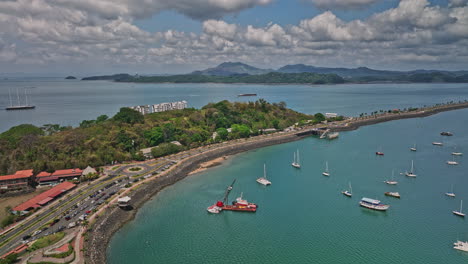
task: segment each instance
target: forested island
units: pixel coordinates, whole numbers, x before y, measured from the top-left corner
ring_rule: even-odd
[[[174,75],[168,76],[135,76],[120,74],[114,77],[110,76],[94,77],[83,78],[83,80],[113,80],[119,82],[151,83],[242,83],[265,84],[280,84],[284,83],[293,84],[337,84],[346,82],[343,78],[335,74],[298,73],[286,73],[270,72],[270,73],[255,75],[242,74],[226,76],[205,75],[197,74]]]
[[[262,133],[262,129],[273,128],[280,130],[295,124],[317,123],[326,119],[322,114],[310,115],[302,114],[287,108],[285,103],[269,103],[261,98],[255,102],[243,103],[223,101],[216,103],[211,103],[199,109],[191,108],[143,115],[138,112],[128,108],[121,108],[119,112],[111,118],[103,115],[94,120],[85,120],[76,128],[48,124],[41,127],[26,124],[13,127],[0,135],[0,174],[6,174],[26,168],[33,168],[35,172],[77,167],[83,168],[89,165],[94,167],[112,163],[114,161],[145,160],[139,149],[157,146],[153,151],[154,156],[161,156],[212,143],[233,139],[248,137]],[[181,145],[171,144],[177,140]]]

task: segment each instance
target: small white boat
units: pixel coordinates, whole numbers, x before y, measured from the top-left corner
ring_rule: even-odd
[[[445,193],[445,195],[451,197],[455,197],[455,193],[453,191],[453,185],[452,183],[452,187],[450,192]]]
[[[460,210],[458,211],[452,211],[453,213],[454,214],[461,217],[464,217],[465,215],[466,214],[462,213],[462,201],[461,199]]]
[[[443,143],[441,142],[432,142],[433,145],[439,146],[443,146]]]
[[[328,162],[326,162],[326,168],[324,172],[321,174],[324,176],[330,176],[330,174],[328,168]]]
[[[301,168],[299,157],[299,150],[297,150],[297,159],[296,157],[296,153],[294,153],[294,159],[291,165],[296,168]]]
[[[400,194],[397,192],[385,192],[384,194],[387,196],[395,197],[396,198],[400,198]]]
[[[349,183],[349,190],[342,191],[341,193],[348,197],[352,197],[352,187],[350,181]]]
[[[410,148],[410,151],[417,151],[416,144],[414,144],[414,146]]]
[[[256,181],[261,184],[267,186],[267,185],[271,185],[271,182],[267,179],[266,174],[266,166],[264,163],[264,173],[263,177],[258,178]]]
[[[414,162],[412,159],[411,168],[410,172],[406,171],[408,172],[405,172],[405,175],[409,177],[415,177],[418,175],[414,174]]]
[[[447,161],[447,164],[450,165],[458,165],[459,163],[455,161],[451,160],[453,161]]]
[[[395,185],[399,182],[395,181],[394,180],[394,170],[392,170],[392,175],[391,180],[387,180],[383,182],[390,185]]]
[[[383,204],[378,200],[363,197],[359,203],[362,206],[371,209],[381,211],[385,211],[391,206],[389,205]]]
[[[451,154],[455,156],[461,156],[464,154],[461,152],[452,152]]]
[[[454,249],[455,249],[468,252],[468,241],[462,242],[464,241],[456,241],[454,244]]]
[[[222,211],[222,208],[219,206],[218,205],[219,201],[217,204],[212,205],[207,208],[207,211],[214,214],[217,214]]]

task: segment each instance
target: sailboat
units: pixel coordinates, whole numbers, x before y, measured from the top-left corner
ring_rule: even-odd
[[[266,174],[266,166],[264,163],[264,173],[263,177],[258,178],[256,181],[261,184],[267,186],[267,185],[271,185],[271,182],[267,179]]]
[[[328,168],[328,162],[326,162],[326,168],[324,172],[321,174],[325,176],[330,176],[330,174]]]
[[[291,165],[296,168],[300,168],[301,167],[300,163],[299,154],[299,150],[297,150],[297,160],[296,157],[296,153],[294,153],[294,159]]]
[[[448,163],[446,164],[451,165],[458,165],[459,163],[453,159],[446,162]]]
[[[456,149],[455,147],[454,152],[450,153],[454,156],[461,156],[464,154],[461,152],[457,152]]]
[[[462,213],[462,199],[460,205],[460,210],[458,211],[452,211],[453,213],[454,214],[458,216],[464,217],[465,215],[466,214]]]
[[[28,104],[28,97],[26,88],[25,90],[25,104],[23,105],[21,104],[20,99],[19,92],[17,88],[17,105],[13,105],[13,103],[11,95],[11,90],[9,90],[10,107],[6,107],[6,110],[17,110],[34,109],[35,107],[36,106]]]
[[[452,183],[451,191],[446,193],[445,194],[450,197],[455,197],[455,195],[453,191],[453,185]]]
[[[416,144],[414,144],[414,146],[410,148],[410,151],[417,151],[416,146]]]
[[[346,195],[344,196],[352,197],[352,187],[350,181],[349,183],[349,189],[351,190],[347,191],[349,190],[342,191],[342,194]]]
[[[406,171],[408,172],[405,172],[405,175],[409,177],[415,177],[418,175],[414,174],[414,162],[412,159],[411,168],[410,172]]]
[[[399,182],[395,181],[394,180],[394,170],[392,170],[392,175],[391,180],[387,180],[383,182],[390,185],[395,185]]]

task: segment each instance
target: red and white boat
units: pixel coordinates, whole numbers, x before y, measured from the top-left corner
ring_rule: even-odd
[[[217,203],[212,205],[207,208],[207,211],[211,213],[217,214],[222,211],[222,207],[224,206],[223,202],[219,201]]]
[[[384,153],[379,151],[375,153],[377,154],[375,155],[378,155],[383,156],[384,154]]]

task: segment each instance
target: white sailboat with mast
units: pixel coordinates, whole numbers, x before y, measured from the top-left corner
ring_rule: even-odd
[[[414,162],[412,159],[411,168],[410,172],[406,171],[408,172],[405,172],[405,175],[409,177],[414,177],[418,176],[414,173]]]
[[[385,180],[384,183],[391,185],[396,185],[398,182],[394,180],[394,170],[392,170],[392,175],[391,180]]]
[[[258,178],[256,181],[261,184],[267,186],[267,185],[271,185],[271,182],[267,179],[266,174],[266,166],[264,163],[264,172],[263,177]]]
[[[414,144],[414,146],[410,148],[410,151],[417,151],[416,144]]]
[[[452,191],[445,193],[445,194],[450,197],[455,197],[455,193],[453,191],[453,185],[452,183],[451,190]]]
[[[342,191],[342,195],[343,194],[348,197],[352,197],[352,189],[351,182],[349,182],[349,190]]]
[[[28,102],[28,98],[27,89],[24,90],[25,94],[25,104],[21,104],[18,88],[17,90],[17,105],[13,105],[13,101],[11,95],[11,90],[9,90],[10,107],[6,107],[6,110],[18,110],[33,109],[36,107]]]
[[[296,168],[300,168],[301,167],[300,163],[299,154],[299,150],[297,150],[297,156],[295,152],[294,154],[294,159],[291,165]]]
[[[461,200],[460,206],[460,210],[458,211],[452,211],[453,213],[454,214],[461,217],[464,217],[465,215],[466,214],[462,213],[462,201],[464,200]]]
[[[324,172],[321,174],[325,176],[330,176],[329,170],[328,167],[328,161],[326,161],[326,168]]]

